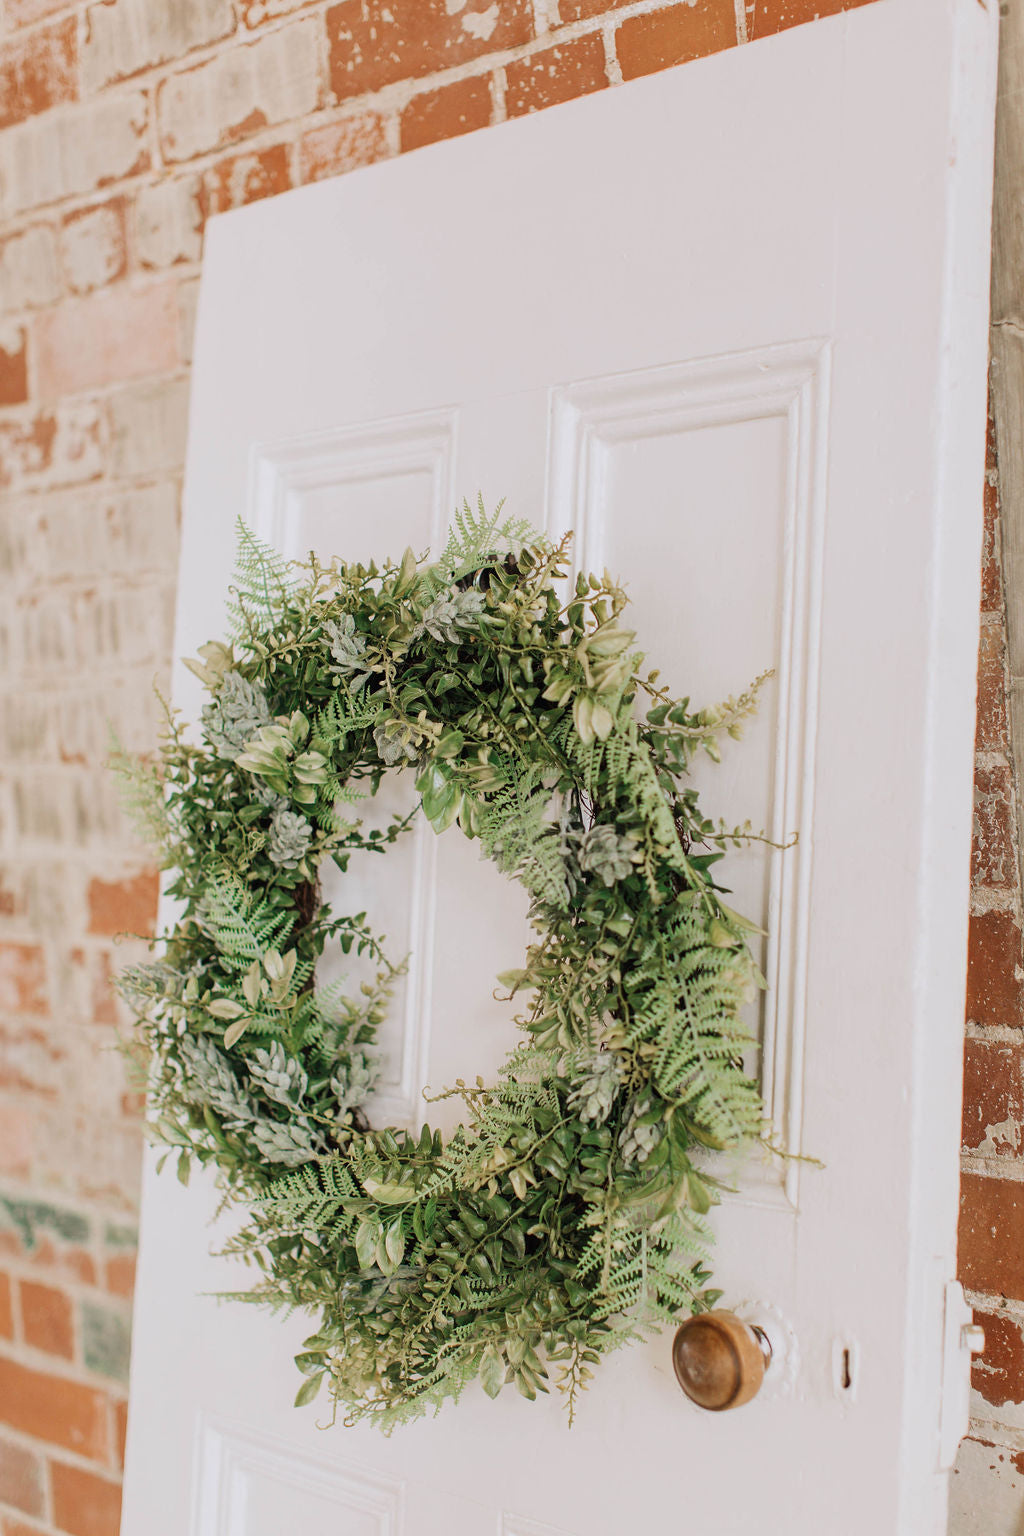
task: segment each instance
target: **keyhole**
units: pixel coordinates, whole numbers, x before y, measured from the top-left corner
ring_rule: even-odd
[[[841,1386],[842,1390],[847,1391],[852,1387],[852,1377],[851,1354],[849,1348],[844,1348],[842,1352],[841,1375]]]
[[[837,1398],[848,1401],[855,1400],[859,1358],[859,1349],[856,1342],[848,1342],[838,1339],[833,1342],[832,1354],[833,1388]]]

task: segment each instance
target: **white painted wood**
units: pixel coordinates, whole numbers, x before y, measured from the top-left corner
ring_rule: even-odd
[[[583,563],[608,564],[631,584],[642,641],[675,686],[706,702],[775,666],[756,725],[702,781],[713,808],[801,838],[785,856],[756,846],[730,863],[738,901],[770,929],[763,956],[771,984],[760,1018],[766,1094],[778,1143],[823,1162],[737,1168],[737,1191],[717,1214],[716,1272],[732,1304],[766,1323],[780,1356],[761,1398],[733,1415],[701,1415],[672,1381],[667,1337],[606,1362],[571,1434],[557,1404],[467,1396],[460,1408],[383,1440],[370,1430],[315,1429],[315,1410],[294,1411],[291,1354],[308,1328],[208,1298],[240,1278],[208,1250],[230,1221],[208,1229],[214,1193],[146,1173],[123,1536],[269,1536],[271,1529],[456,1536],[478,1531],[603,1536],[638,1530],[855,1536],[943,1531],[947,1493],[940,1444],[944,1288],[953,1273],[985,397],[988,176],[993,106],[994,14],[973,0],[887,0],[874,6],[212,221],[199,312],[178,628],[179,654],[219,631],[237,510],[290,552],[314,546],[356,558],[433,540],[456,495],[502,496],[554,532],[573,526]],[[456,834],[417,837],[353,881],[358,897],[415,961],[393,1021],[382,1113],[416,1116],[418,1088],[493,1068],[509,1042],[508,1018],[490,988],[522,948],[524,901]],[[179,667],[175,697],[194,712],[198,694]]]

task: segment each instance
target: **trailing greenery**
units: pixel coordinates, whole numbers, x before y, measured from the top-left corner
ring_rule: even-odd
[[[260,1270],[247,1300],[319,1312],[320,1326],[298,1357],[303,1404],[325,1386],[349,1422],[368,1417],[386,1430],[458,1395],[476,1378],[492,1396],[511,1383],[530,1399],[556,1381],[571,1409],[600,1356],[653,1326],[710,1306],[707,1212],[718,1195],[711,1154],[760,1135],[762,1106],[742,1061],[749,1044],[738,1015],[760,980],[745,943],[748,925],[723,903],[712,872],[728,843],[744,836],[705,819],[686,775],[694,755],[739,732],[757,691],[702,712],[670,697],[642,667],[620,588],[607,576],[580,576],[564,591],[568,549],[481,508],[461,511],[441,559],[430,565],[407,551],[399,564],[287,564],[242,528],[231,643],[211,642],[190,665],[210,691],[198,740],[172,717],[157,764],[118,760],[143,828],[158,837],[179,916],[154,962],[127,970],[119,981],[151,1052],[155,1134],[177,1152],[182,1178],[193,1161],[217,1165],[231,1197],[247,1204],[247,1224],[232,1246]],[[529,892],[534,938],[518,970],[499,979],[517,1005],[520,1037],[496,1083],[454,1084],[466,1112],[454,1134],[371,1128],[362,1109],[375,1083],[374,1041],[396,973],[362,914],[337,915],[320,902],[317,873],[326,858],[344,871],[355,849],[386,850],[407,823],[365,832],[352,807],[391,770],[413,774],[425,815],[438,833],[456,825]],[[377,974],[356,996],[316,986],[317,960],[334,944],[371,958]]]

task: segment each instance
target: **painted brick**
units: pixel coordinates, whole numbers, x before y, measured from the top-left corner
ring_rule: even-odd
[[[36,319],[36,374],[39,393],[45,399],[56,399],[124,380],[173,371],[178,364],[176,290],[172,278],[140,289],[123,284],[57,307]]]
[[[594,33],[568,43],[560,44],[509,64],[506,70],[506,109],[509,117],[525,114],[602,89],[608,84],[604,44],[601,35]]]
[[[204,172],[201,179],[200,202],[204,218],[286,191],[292,185],[289,152],[286,146],[278,145],[264,150],[245,152],[226,158]]]
[[[999,623],[982,623],[979,641],[976,746],[978,750],[1001,750],[1006,747],[1008,731],[1004,677],[1005,643],[1003,624]]]
[[[964,1171],[961,1181],[959,1252],[959,1274],[964,1284],[973,1290],[1014,1299],[1024,1299],[1024,1182],[983,1176]]]
[[[992,887],[1013,888],[1017,883],[1017,865],[1014,844],[1015,819],[1014,815],[1012,777],[1008,766],[978,767],[975,774],[972,861],[972,881],[976,887]]]
[[[754,0],[746,5],[748,38],[752,40],[782,31],[791,27],[854,8],[868,0]]]
[[[104,1460],[109,1450],[107,1403],[104,1393],[63,1377],[33,1369],[0,1355],[0,1421],[21,1432],[74,1451],[90,1459]]]
[[[1024,1328],[1019,1320],[1004,1311],[988,1311],[975,1309],[975,1321],[983,1326],[985,1334],[985,1349],[983,1355],[976,1357],[972,1365],[972,1386],[987,1403],[999,1407],[1011,1403],[1024,1403]]]
[[[454,4],[449,0],[343,0],[325,13],[330,47],[330,86],[339,99],[379,90],[390,83],[420,77],[493,52],[529,42],[534,36],[530,0],[471,0],[466,4]]]
[[[77,96],[77,21],[73,16],[52,25],[27,33],[0,48],[0,130]]]
[[[147,137],[148,107],[146,95],[134,93],[105,95],[72,111],[56,112],[24,123],[0,136],[0,219],[75,195],[88,193],[117,179],[149,168]]]
[[[25,1342],[35,1348],[70,1360],[74,1353],[74,1329],[72,1305],[67,1293],[54,1287],[35,1282],[22,1280],[19,1285],[23,1335]]]
[[[0,1502],[29,1515],[42,1516],[45,1510],[43,1462],[40,1457],[27,1448],[4,1435],[0,1435]]]
[[[191,262],[199,259],[202,247],[202,214],[199,195],[199,181],[196,176],[158,181],[141,189],[135,202],[135,249],[140,265],[147,268],[165,268],[180,262]]]
[[[0,942],[0,1009],[8,1013],[31,1014],[45,1014],[49,1007],[46,990],[46,972],[43,948],[37,944]]]
[[[68,0],[6,0],[3,13],[5,23],[10,29],[32,24],[45,19],[56,12],[67,8]]]
[[[0,489],[21,490],[44,490],[63,485],[77,484],[96,478],[104,471],[106,452],[106,419],[101,409],[93,403],[84,402],[76,405],[62,405],[51,411],[45,410],[29,416],[0,419]]]
[[[12,1339],[14,1334],[12,1281],[7,1273],[0,1271],[0,1338]]]
[[[90,882],[88,891],[89,933],[115,936],[125,931],[150,932],[154,923],[158,890],[158,876],[156,871],[145,871],[135,876],[109,882],[94,877]]]
[[[184,378],[142,384],[118,392],[109,399],[110,429],[110,468],[115,478],[140,474],[155,476],[180,469],[183,464],[187,429],[188,385]]]
[[[299,145],[299,176],[303,183],[318,181],[386,158],[390,153],[384,120],[373,112],[347,118],[312,129],[301,138]]]
[[[36,1253],[48,1263],[54,1262],[55,1252],[54,1243],[80,1245],[89,1242],[91,1227],[88,1219],[80,1212],[42,1200],[24,1199],[8,1195],[0,1195],[0,1209],[6,1226],[18,1236],[18,1251],[31,1255]]]
[[[184,363],[191,364],[192,361],[199,290],[198,278],[179,283],[178,294],[179,328],[179,351]]]
[[[174,479],[132,489],[85,494],[80,491],[45,499],[36,497],[13,509],[25,538],[23,560],[26,571],[41,585],[64,580],[91,580],[99,576],[129,576],[136,582],[148,573],[173,581],[178,544],[179,483]]]
[[[191,51],[227,36],[234,30],[235,21],[232,0],[175,0],[171,3],[139,4],[137,0],[106,0],[85,10],[81,66],[83,89],[91,92],[150,67],[181,58]]]
[[[1004,1024],[1013,1027],[1021,1024],[1021,929],[1012,913],[999,911],[971,915],[969,928],[967,992],[967,1016],[970,1021],[984,1025]]]
[[[407,104],[400,117],[400,143],[403,152],[485,127],[491,123],[493,109],[489,76],[477,76],[417,95]]]
[[[162,150],[167,160],[180,161],[233,143],[265,127],[306,115],[321,104],[319,26],[314,20],[303,20],[171,77],[161,84],[158,94],[158,121]]]
[[[295,13],[311,4],[311,0],[250,0],[242,5],[242,21],[247,28],[256,29],[267,22]]]
[[[6,1516],[3,1520],[2,1528],[3,1536],[46,1536],[46,1529],[35,1524]]]
[[[702,0],[701,4],[684,4],[626,19],[619,26],[615,35],[615,47],[623,78],[627,80],[647,74],[728,48],[738,42],[734,0]]]
[[[61,288],[55,232],[47,225],[36,225],[23,230],[0,243],[0,307],[7,313],[52,303],[60,296]]]
[[[0,1022],[0,1089],[36,1094],[53,1099],[58,1096],[60,1081],[57,1070],[65,1055],[48,1032],[40,1027]]]
[[[126,1313],[87,1300],[82,1303],[81,1310],[83,1359],[87,1369],[127,1384],[129,1371],[131,1335],[129,1318]]]
[[[50,1466],[54,1519],[60,1530],[71,1536],[118,1536],[120,1523],[121,1490],[118,1482],[59,1462],[51,1462]]]
[[[69,288],[76,294],[85,294],[111,283],[124,275],[127,263],[127,245],[125,227],[125,207],[123,199],[115,198],[106,203],[75,211],[65,219],[61,232],[61,252],[64,271]]]
[[[5,1094],[0,1100],[0,1175],[20,1180],[28,1178],[31,1174],[34,1143],[35,1115],[23,1104]]]
[[[1018,1536],[1020,1513],[1024,1496],[1024,1454],[971,1435],[961,1443],[950,1484],[949,1520],[948,1529],[950,1536]]]
[[[23,327],[0,328],[0,407],[23,404],[29,399],[26,331]]]

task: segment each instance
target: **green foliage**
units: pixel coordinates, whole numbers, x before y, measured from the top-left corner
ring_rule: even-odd
[[[231,646],[211,641],[191,665],[210,691],[197,746],[170,720],[159,766],[117,762],[138,815],[159,844],[179,914],[158,961],[127,970],[120,981],[153,1057],[154,1134],[176,1153],[182,1178],[194,1160],[215,1165],[249,1217],[232,1244],[259,1272],[246,1301],[318,1312],[321,1322],[298,1357],[301,1405],[325,1389],[350,1422],[367,1417],[386,1431],[458,1395],[477,1378],[491,1397],[510,1385],[530,1399],[556,1385],[571,1409],[602,1354],[679,1315],[711,1305],[708,1213],[718,1196],[712,1154],[759,1137],[762,1106],[742,1063],[750,1042],[739,1019],[760,978],[745,944],[749,926],[724,904],[712,873],[726,847],[747,835],[705,819],[686,775],[695,751],[717,756],[719,734],[737,735],[758,688],[713,710],[693,711],[642,672],[621,589],[607,576],[583,576],[564,594],[566,551],[483,506],[462,509],[438,563],[289,565],[242,527]],[[340,813],[403,766],[413,771],[425,815],[438,833],[456,825],[529,893],[534,936],[520,969],[500,979],[517,1004],[521,1040],[495,1083],[454,1084],[465,1118],[453,1135],[370,1128],[363,1108],[376,1076],[373,1047],[396,973],[362,914],[334,914],[322,903],[316,876],[328,857],[344,872],[354,849],[384,851],[403,834],[409,818],[369,831]],[[328,944],[370,959],[376,976],[356,993],[316,987],[316,966]]]

